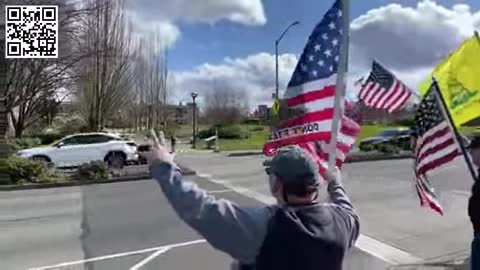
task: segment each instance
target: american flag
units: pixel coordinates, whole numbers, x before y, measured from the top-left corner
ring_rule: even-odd
[[[296,144],[310,152],[320,163],[328,159],[328,145],[332,136],[332,125],[334,113],[334,101],[336,88],[337,72],[343,33],[342,6],[341,1],[337,0],[333,6],[327,12],[311,34],[289,82],[284,97],[289,111],[294,112],[295,116],[282,122],[272,134],[272,139],[265,144],[264,153],[268,156],[275,154],[276,150],[284,145]],[[340,124],[336,151],[337,165],[341,165],[346,155],[354,143],[360,129],[359,125],[344,115]]]
[[[368,106],[380,109],[386,109],[389,113],[401,108],[411,96],[411,90],[407,87],[390,72],[375,61],[373,61],[372,70],[368,78],[359,94],[360,99]]]
[[[417,183],[416,187],[422,204],[426,203],[437,212],[442,213],[441,207],[438,202],[431,186],[427,179],[426,173],[431,171],[454,160],[460,153],[459,149],[456,144],[455,135],[444,115],[437,97],[437,93],[438,89],[436,83],[433,83],[431,87],[419,105],[415,118],[417,135],[415,154],[414,167]]]

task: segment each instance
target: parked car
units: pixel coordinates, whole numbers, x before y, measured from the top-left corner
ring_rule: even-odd
[[[359,147],[361,151],[368,148],[373,149],[377,149],[378,145],[390,144],[395,145],[403,149],[409,149],[411,145],[411,136],[413,131],[410,129],[404,129],[399,128],[395,129],[386,129],[381,132],[375,136],[364,139],[360,142]]]
[[[138,159],[137,145],[132,141],[127,140],[115,135],[107,133],[84,133],[67,136],[51,146],[31,148],[22,150],[18,152],[21,157],[44,161],[52,164],[56,167],[75,167],[87,162],[99,160],[103,160],[110,166],[116,168],[121,168],[129,162],[136,162]]]

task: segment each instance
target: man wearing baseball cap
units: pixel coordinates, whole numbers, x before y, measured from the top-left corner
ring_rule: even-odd
[[[342,264],[347,250],[352,247],[359,234],[359,219],[342,185],[340,173],[337,168],[333,173],[327,173],[327,190],[330,196],[330,203],[320,203],[318,189],[322,183],[320,179],[318,165],[306,151],[298,147],[290,147],[280,150],[267,165],[266,169],[271,193],[275,197],[277,204],[263,207],[247,207],[238,205],[234,202],[213,197],[193,183],[184,180],[170,153],[161,145],[157,145],[152,152],[150,158],[150,168],[153,178],[157,181],[168,200],[181,219],[200,234],[214,247],[228,254],[239,263],[234,264],[234,269],[273,269],[277,270],[342,269]]]
[[[477,179],[473,185],[472,190],[472,194],[469,200],[468,207],[468,213],[473,227],[474,233],[474,238],[472,242],[471,249],[471,269],[480,269],[480,183],[478,180],[480,176],[480,137],[477,137],[472,140],[468,146],[471,156],[473,163],[479,171],[477,174]]]

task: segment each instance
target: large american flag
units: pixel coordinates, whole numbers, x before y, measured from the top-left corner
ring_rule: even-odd
[[[441,207],[437,200],[426,174],[431,171],[454,160],[460,153],[459,149],[456,143],[455,135],[444,115],[437,94],[438,89],[436,83],[433,83],[431,87],[421,102],[419,106],[415,117],[417,136],[415,153],[414,168],[417,182],[416,187],[422,204],[427,204],[437,212],[442,213]]]
[[[272,134],[272,139],[265,144],[264,153],[268,156],[275,154],[276,150],[284,145],[296,144],[310,152],[318,161],[323,163],[328,160],[329,144],[332,137],[332,125],[334,113],[334,101],[336,89],[337,72],[343,35],[342,6],[341,1],[337,0],[333,6],[327,12],[311,34],[289,82],[284,96],[288,109],[294,116],[282,122]],[[341,164],[354,143],[360,129],[359,125],[344,115],[340,121],[336,152],[337,166]]]
[[[364,104],[370,107],[381,109],[385,109],[389,112],[392,112],[401,108],[407,102],[411,95],[411,90],[407,87],[390,72],[378,63],[373,60],[372,70],[367,80],[360,91],[359,96],[361,100],[363,100]]]

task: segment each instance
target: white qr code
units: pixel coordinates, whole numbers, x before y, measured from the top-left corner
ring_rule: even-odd
[[[54,6],[10,5],[6,5],[5,10],[6,17],[5,28],[5,58],[58,58],[58,6]]]

